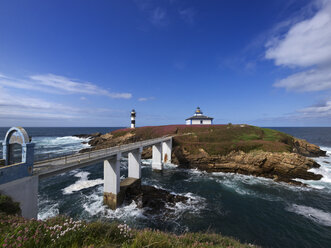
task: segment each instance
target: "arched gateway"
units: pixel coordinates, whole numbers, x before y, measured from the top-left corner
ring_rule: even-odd
[[[20,203],[20,207],[22,211],[22,216],[26,218],[37,218],[38,206],[38,175],[33,175],[34,153],[34,145],[31,141],[26,131],[21,127],[11,127],[8,131],[3,142],[3,156],[4,166],[0,166],[0,193],[10,196],[15,201]],[[14,156],[14,152],[20,151],[19,161],[15,161]]]
[[[33,166],[34,158],[34,144],[30,142],[29,136],[25,129],[21,127],[11,127],[8,131],[3,142],[3,158],[6,168],[3,168],[0,178],[0,183],[13,180],[32,175]],[[15,151],[20,151],[21,155],[19,156],[20,160],[18,161],[15,160]]]

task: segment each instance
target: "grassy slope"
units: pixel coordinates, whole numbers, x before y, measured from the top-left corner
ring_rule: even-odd
[[[199,148],[203,147],[206,152],[210,155],[225,155],[234,150],[248,152],[254,150],[260,150],[274,152],[291,152],[293,147],[293,137],[284,133],[270,129],[246,125],[245,126],[237,125],[218,125],[202,126],[171,125],[167,126],[158,126],[142,127],[134,129],[125,129],[117,130],[112,132],[114,138],[122,136],[129,132],[135,134],[132,141],[137,141],[160,137],[166,135],[177,135],[174,139],[174,146],[180,145],[182,149],[188,151],[192,154],[196,154],[199,153]]]
[[[60,216],[44,221],[28,220],[15,216],[0,215],[0,247],[28,247],[39,248],[52,247],[56,248],[65,247],[122,247],[124,248],[153,247],[157,248],[162,247],[200,247],[256,247],[252,245],[243,244],[232,238],[210,233],[187,233],[179,235],[148,229],[138,230],[132,229],[125,225],[121,224],[96,222],[88,223],[77,221]]]
[[[125,248],[152,247],[234,247],[255,247],[251,245],[242,244],[235,239],[211,233],[187,233],[180,235],[176,235],[149,229],[138,230],[132,229],[125,224],[96,222],[88,223],[71,219],[61,216],[49,219],[45,221],[32,220],[28,220],[13,214],[20,214],[20,209],[17,203],[13,202],[9,197],[0,195],[0,247],[10,247],[14,248],[19,247],[36,248],[55,247],[53,248],[68,247],[121,247]]]

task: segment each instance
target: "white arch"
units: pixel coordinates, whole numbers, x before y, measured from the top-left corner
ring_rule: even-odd
[[[13,134],[16,133],[18,134],[21,139],[19,143],[18,141],[20,140],[15,140],[17,141],[12,143],[17,143],[23,145],[24,145],[30,142],[29,136],[28,135],[25,129],[21,127],[13,127],[8,130],[6,135],[5,138],[4,143],[8,144],[6,145],[10,144],[11,139]]]

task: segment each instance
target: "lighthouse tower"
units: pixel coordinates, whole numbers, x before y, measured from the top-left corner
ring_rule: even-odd
[[[136,113],[134,109],[131,111],[131,128],[135,128],[135,121]]]

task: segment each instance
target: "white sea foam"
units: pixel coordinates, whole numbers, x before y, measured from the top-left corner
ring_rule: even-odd
[[[63,189],[63,194],[71,194],[74,192],[79,191],[83,189],[93,187],[100,184],[103,184],[103,179],[88,180],[88,175],[91,173],[82,171],[74,175],[74,176],[79,178],[80,179],[73,184]]]
[[[318,181],[314,180],[310,180],[294,179],[308,185],[312,188],[322,190],[326,190],[331,191],[331,148],[327,147],[321,147],[321,149],[327,151],[326,157],[320,157],[314,158],[314,159],[317,163],[321,165],[319,168],[313,168],[308,171],[312,172],[324,176],[319,180]]]
[[[144,165],[150,166],[152,162],[152,159],[142,159],[141,161],[143,166]]]
[[[32,142],[36,144],[36,147],[35,145],[36,151],[40,154],[52,153],[56,153],[60,154],[63,153],[70,151],[78,151],[81,149],[90,147],[91,146],[87,143],[83,144],[82,142],[87,142],[91,139],[87,138],[82,138],[71,136],[66,136],[62,137],[33,137]]]
[[[150,167],[152,164],[152,159],[142,159],[141,162],[143,168],[146,167]],[[177,168],[178,166],[178,165],[170,163],[164,163],[164,169],[168,169]]]
[[[164,165],[164,169],[171,169],[179,167],[178,166],[178,165],[170,163],[165,163]]]
[[[326,212],[322,210],[306,206],[302,205],[293,204],[285,209],[288,211],[293,212],[297,214],[301,215],[313,221],[325,226],[331,226],[331,213]]]
[[[206,208],[206,199],[190,192],[184,194],[182,193],[178,193],[170,192],[173,194],[180,195],[184,196],[188,198],[186,202],[178,202],[173,206],[167,204],[166,207],[167,208],[174,211],[174,214],[167,215],[170,217],[175,220],[180,218],[183,214],[188,212],[194,214],[194,215],[198,215],[201,210],[205,208]]]
[[[45,205],[38,213],[38,219],[40,220],[44,220],[53,217],[57,216],[59,213],[59,207],[58,203],[51,203],[47,201],[44,201],[39,203],[40,204]]]
[[[138,208],[137,207],[136,203],[133,201],[130,205],[122,206],[118,207],[116,210],[112,210],[107,207],[103,204],[103,186],[99,186],[91,195],[85,196],[85,202],[83,205],[84,210],[92,217],[98,216],[113,219],[117,219],[128,220],[134,218],[146,218],[143,214],[143,210]]]
[[[283,199],[279,196],[271,193],[261,192],[255,187],[262,188],[271,188],[280,187],[296,191],[302,189],[295,186],[292,186],[285,183],[280,182],[276,182],[271,179],[249,175],[247,175],[232,173],[217,172],[209,173],[204,172],[200,173],[194,170],[193,175],[189,180],[193,181],[208,180],[215,181],[221,185],[238,194],[243,195],[248,195],[270,201],[280,201]]]

